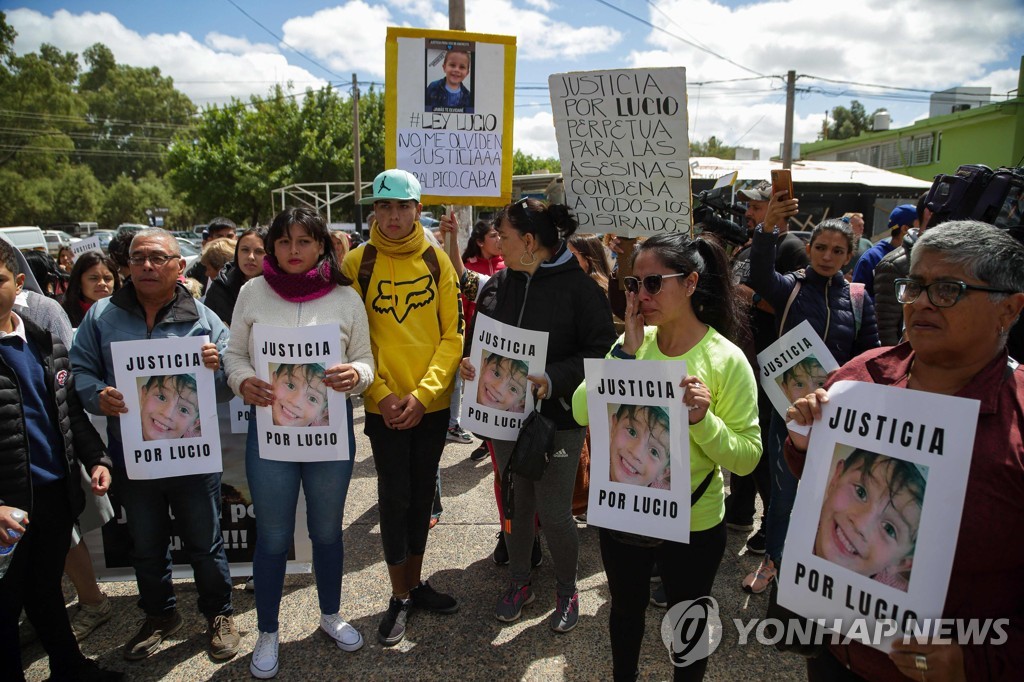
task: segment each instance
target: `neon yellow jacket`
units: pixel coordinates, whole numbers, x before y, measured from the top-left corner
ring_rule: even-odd
[[[376,377],[366,393],[365,410],[379,414],[378,403],[392,393],[401,398],[412,393],[431,412],[448,409],[456,370],[462,355],[464,330],[457,276],[447,255],[425,239],[422,227],[417,221],[412,233],[403,240],[388,240],[373,224],[369,244],[373,244],[377,252],[367,291],[363,292],[358,277],[366,245],[361,245],[346,256],[342,266],[343,273],[354,281],[353,287],[364,299],[369,324],[371,347],[376,366]],[[437,282],[422,255],[429,249],[434,249],[438,267]]]

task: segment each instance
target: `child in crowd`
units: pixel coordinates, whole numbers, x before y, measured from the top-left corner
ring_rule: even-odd
[[[478,387],[477,402],[481,405],[508,412],[521,413],[525,412],[528,366],[525,361],[510,358],[491,352],[482,362],[483,368]]]
[[[147,441],[173,439],[198,436],[199,408],[195,374],[181,374],[177,375],[154,375],[139,386],[140,416],[143,440]]]
[[[610,481],[642,486],[667,488],[670,455],[669,440],[670,428],[667,410],[658,406],[636,405],[619,405],[610,419],[609,428]]]
[[[447,52],[442,66],[446,77],[432,82],[427,86],[425,95],[427,111],[440,110],[459,110],[465,113],[473,113],[473,102],[471,93],[464,84],[465,79],[469,76],[471,65],[471,56],[468,50],[462,49],[452,49]]]
[[[289,364],[285,363],[277,366],[272,373],[273,398],[272,409],[273,422],[275,426],[307,427],[320,422],[327,424],[327,388],[325,382],[325,369],[323,365],[314,363],[302,364]]]
[[[910,462],[858,449],[837,463],[826,492],[813,549],[814,555],[907,592],[920,521],[927,469]]]
[[[809,356],[801,360],[784,371],[776,380],[786,396],[790,404],[824,386],[829,374],[815,357]]]

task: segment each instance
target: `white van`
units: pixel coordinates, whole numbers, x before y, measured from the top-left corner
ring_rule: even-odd
[[[46,240],[41,229],[35,226],[17,226],[15,227],[6,227],[0,228],[0,238],[2,238],[20,250],[25,251],[37,250],[46,253],[48,249]]]

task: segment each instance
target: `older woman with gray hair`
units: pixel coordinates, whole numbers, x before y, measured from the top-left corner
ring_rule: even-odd
[[[821,404],[828,401],[827,387],[840,380],[863,381],[978,400],[981,405],[959,532],[942,618],[947,619],[1008,619],[1005,641],[991,641],[998,633],[991,633],[984,643],[931,642],[897,642],[889,655],[856,643],[831,645],[826,653],[808,661],[808,680],[914,680],[1017,679],[1024,666],[1024,546],[1019,538],[1024,537],[1024,369],[1007,353],[1007,336],[1024,306],[1024,247],[1005,231],[976,221],[955,221],[928,229],[912,251],[909,276],[895,280],[895,296],[903,307],[907,340],[899,345],[870,351],[848,362],[831,376],[827,386],[795,402],[786,417],[799,424],[810,424],[821,416]],[[785,455],[797,476],[802,470],[808,438],[790,432]]]

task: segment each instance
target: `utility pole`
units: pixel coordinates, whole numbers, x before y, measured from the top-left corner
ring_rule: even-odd
[[[472,226],[472,206],[452,204],[449,209],[455,213],[462,234],[456,235],[460,252],[463,244],[467,242]],[[466,31],[465,10],[465,0],[449,0],[449,29],[455,31]]]
[[[791,169],[793,158],[793,126],[795,95],[795,71],[791,70],[787,72],[786,101],[786,112],[782,158],[783,169]]]
[[[356,229],[361,236],[363,221],[361,199],[361,162],[359,120],[359,89],[357,79],[357,75],[353,72],[352,77],[353,128],[353,169],[354,197]]]

